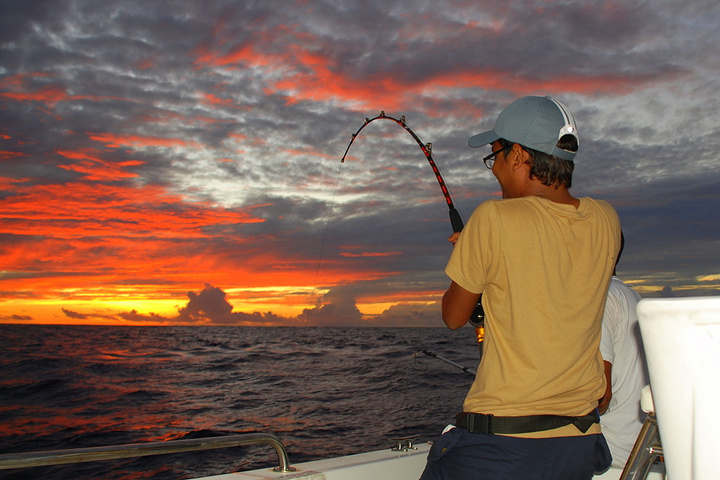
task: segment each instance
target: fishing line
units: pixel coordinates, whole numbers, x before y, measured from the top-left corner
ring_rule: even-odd
[[[307,326],[312,308],[315,306],[314,301],[316,296],[318,279],[322,261],[324,256],[324,252],[329,230],[330,223],[332,218],[333,210],[341,173],[344,162],[341,162],[338,168],[338,171],[332,197],[328,210],[328,215],[325,230],[321,244],[321,248],[320,252],[310,300],[311,308],[307,309],[307,312],[304,326]]]

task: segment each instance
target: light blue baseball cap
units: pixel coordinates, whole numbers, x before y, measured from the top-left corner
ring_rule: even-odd
[[[516,100],[509,105],[500,113],[492,130],[472,136],[467,143],[472,147],[480,147],[491,143],[501,138],[520,145],[567,160],[574,160],[576,152],[561,149],[555,146],[561,137],[568,134],[574,136],[579,141],[576,123],[572,113],[560,102],[552,97],[526,96]]]

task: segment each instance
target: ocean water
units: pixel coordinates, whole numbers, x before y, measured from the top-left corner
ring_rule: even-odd
[[[272,432],[285,443],[292,463],[391,447],[393,438],[419,434],[418,442],[435,438],[460,409],[473,377],[458,368],[421,352],[425,348],[461,365],[476,368],[479,354],[471,328],[451,331],[445,328],[362,328],[132,327],[0,325],[0,454],[122,444],[256,432]],[[119,460],[0,471],[0,479],[82,479],[189,478],[278,465],[275,453],[270,446],[255,446]]]

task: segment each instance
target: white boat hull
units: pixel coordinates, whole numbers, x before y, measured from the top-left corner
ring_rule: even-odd
[[[273,472],[271,468],[206,477],[197,480],[274,480],[281,479],[304,480],[418,480],[425,466],[430,444],[425,443],[417,445],[417,449],[406,452],[393,451],[389,449],[347,456],[314,461],[293,465],[297,470],[293,472],[285,473]],[[613,468],[594,478],[600,480],[618,480],[622,474],[622,469]],[[659,465],[646,479],[651,480],[664,480],[664,469]]]

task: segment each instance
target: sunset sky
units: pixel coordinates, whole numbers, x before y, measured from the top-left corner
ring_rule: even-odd
[[[392,121],[374,121],[360,132],[344,163],[339,162],[354,132],[381,111],[405,119],[422,141],[433,143],[433,155],[465,222],[479,202],[500,196],[496,180],[480,160],[490,149],[470,149],[466,142],[472,134],[491,128],[498,113],[517,96],[553,94],[575,113],[581,136],[572,194],[606,199],[619,211],[627,243],[618,274],[646,297],[720,294],[720,4],[716,0],[516,1],[474,0],[294,1],[0,0],[0,323],[126,324],[131,325],[350,325],[441,326],[439,299],[450,280],[442,273],[451,250],[449,212],[431,168],[412,137]]]

